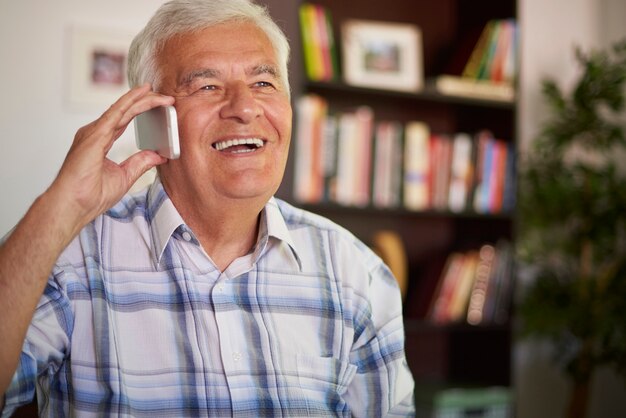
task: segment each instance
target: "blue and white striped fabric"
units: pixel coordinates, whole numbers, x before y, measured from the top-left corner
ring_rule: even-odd
[[[252,253],[236,260],[223,272],[218,271],[174,207],[158,180],[145,192],[128,197],[86,227],[61,256],[50,277],[26,338],[18,370],[6,395],[3,417],[9,416],[15,407],[30,400],[36,390],[42,416],[206,417],[293,416],[413,416],[413,380],[406,363],[400,294],[393,276],[377,256],[345,230],[327,220],[272,198],[261,216],[259,238]]]

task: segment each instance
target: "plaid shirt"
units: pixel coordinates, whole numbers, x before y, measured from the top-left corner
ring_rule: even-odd
[[[147,191],[129,196],[87,226],[63,253],[53,270],[25,340],[17,372],[6,395],[3,417],[9,416],[16,406],[28,402],[36,391],[42,416],[137,416],[154,417],[255,416],[413,416],[413,380],[406,363],[400,294],[392,274],[376,255],[344,229],[320,217],[271,198],[262,213],[258,241],[251,253],[234,261],[224,272],[218,271],[172,204],[158,179]]]

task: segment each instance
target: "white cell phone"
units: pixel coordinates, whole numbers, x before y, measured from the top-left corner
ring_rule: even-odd
[[[180,150],[176,109],[172,106],[161,106],[147,111],[135,117],[135,127],[136,143],[139,149],[154,150],[164,157],[171,159],[177,159],[180,155]]]

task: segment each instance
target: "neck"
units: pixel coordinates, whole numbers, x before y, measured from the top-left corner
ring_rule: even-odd
[[[220,271],[224,271],[234,260],[249,253],[257,241],[260,210],[254,213],[235,210],[232,214],[202,212],[202,214],[181,214],[195,234],[205,251],[209,255]]]
[[[230,199],[222,197],[218,198],[211,196],[187,196],[183,193],[168,190],[167,185],[163,184],[170,198],[187,225],[191,228],[205,251],[209,255],[220,271],[224,271],[234,260],[249,253],[255,244],[257,239],[260,215],[267,199]]]

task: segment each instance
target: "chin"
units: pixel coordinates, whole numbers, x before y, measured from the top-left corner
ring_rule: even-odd
[[[277,188],[265,186],[264,188],[257,184],[252,186],[248,185],[245,187],[241,186],[239,187],[235,187],[230,190],[229,197],[236,199],[242,199],[258,201],[262,201],[264,203],[276,192]]]
[[[251,197],[268,196],[268,198],[274,194],[280,185],[281,177],[275,175],[267,172],[249,171],[233,176],[229,178],[230,190],[234,191],[234,194]]]

